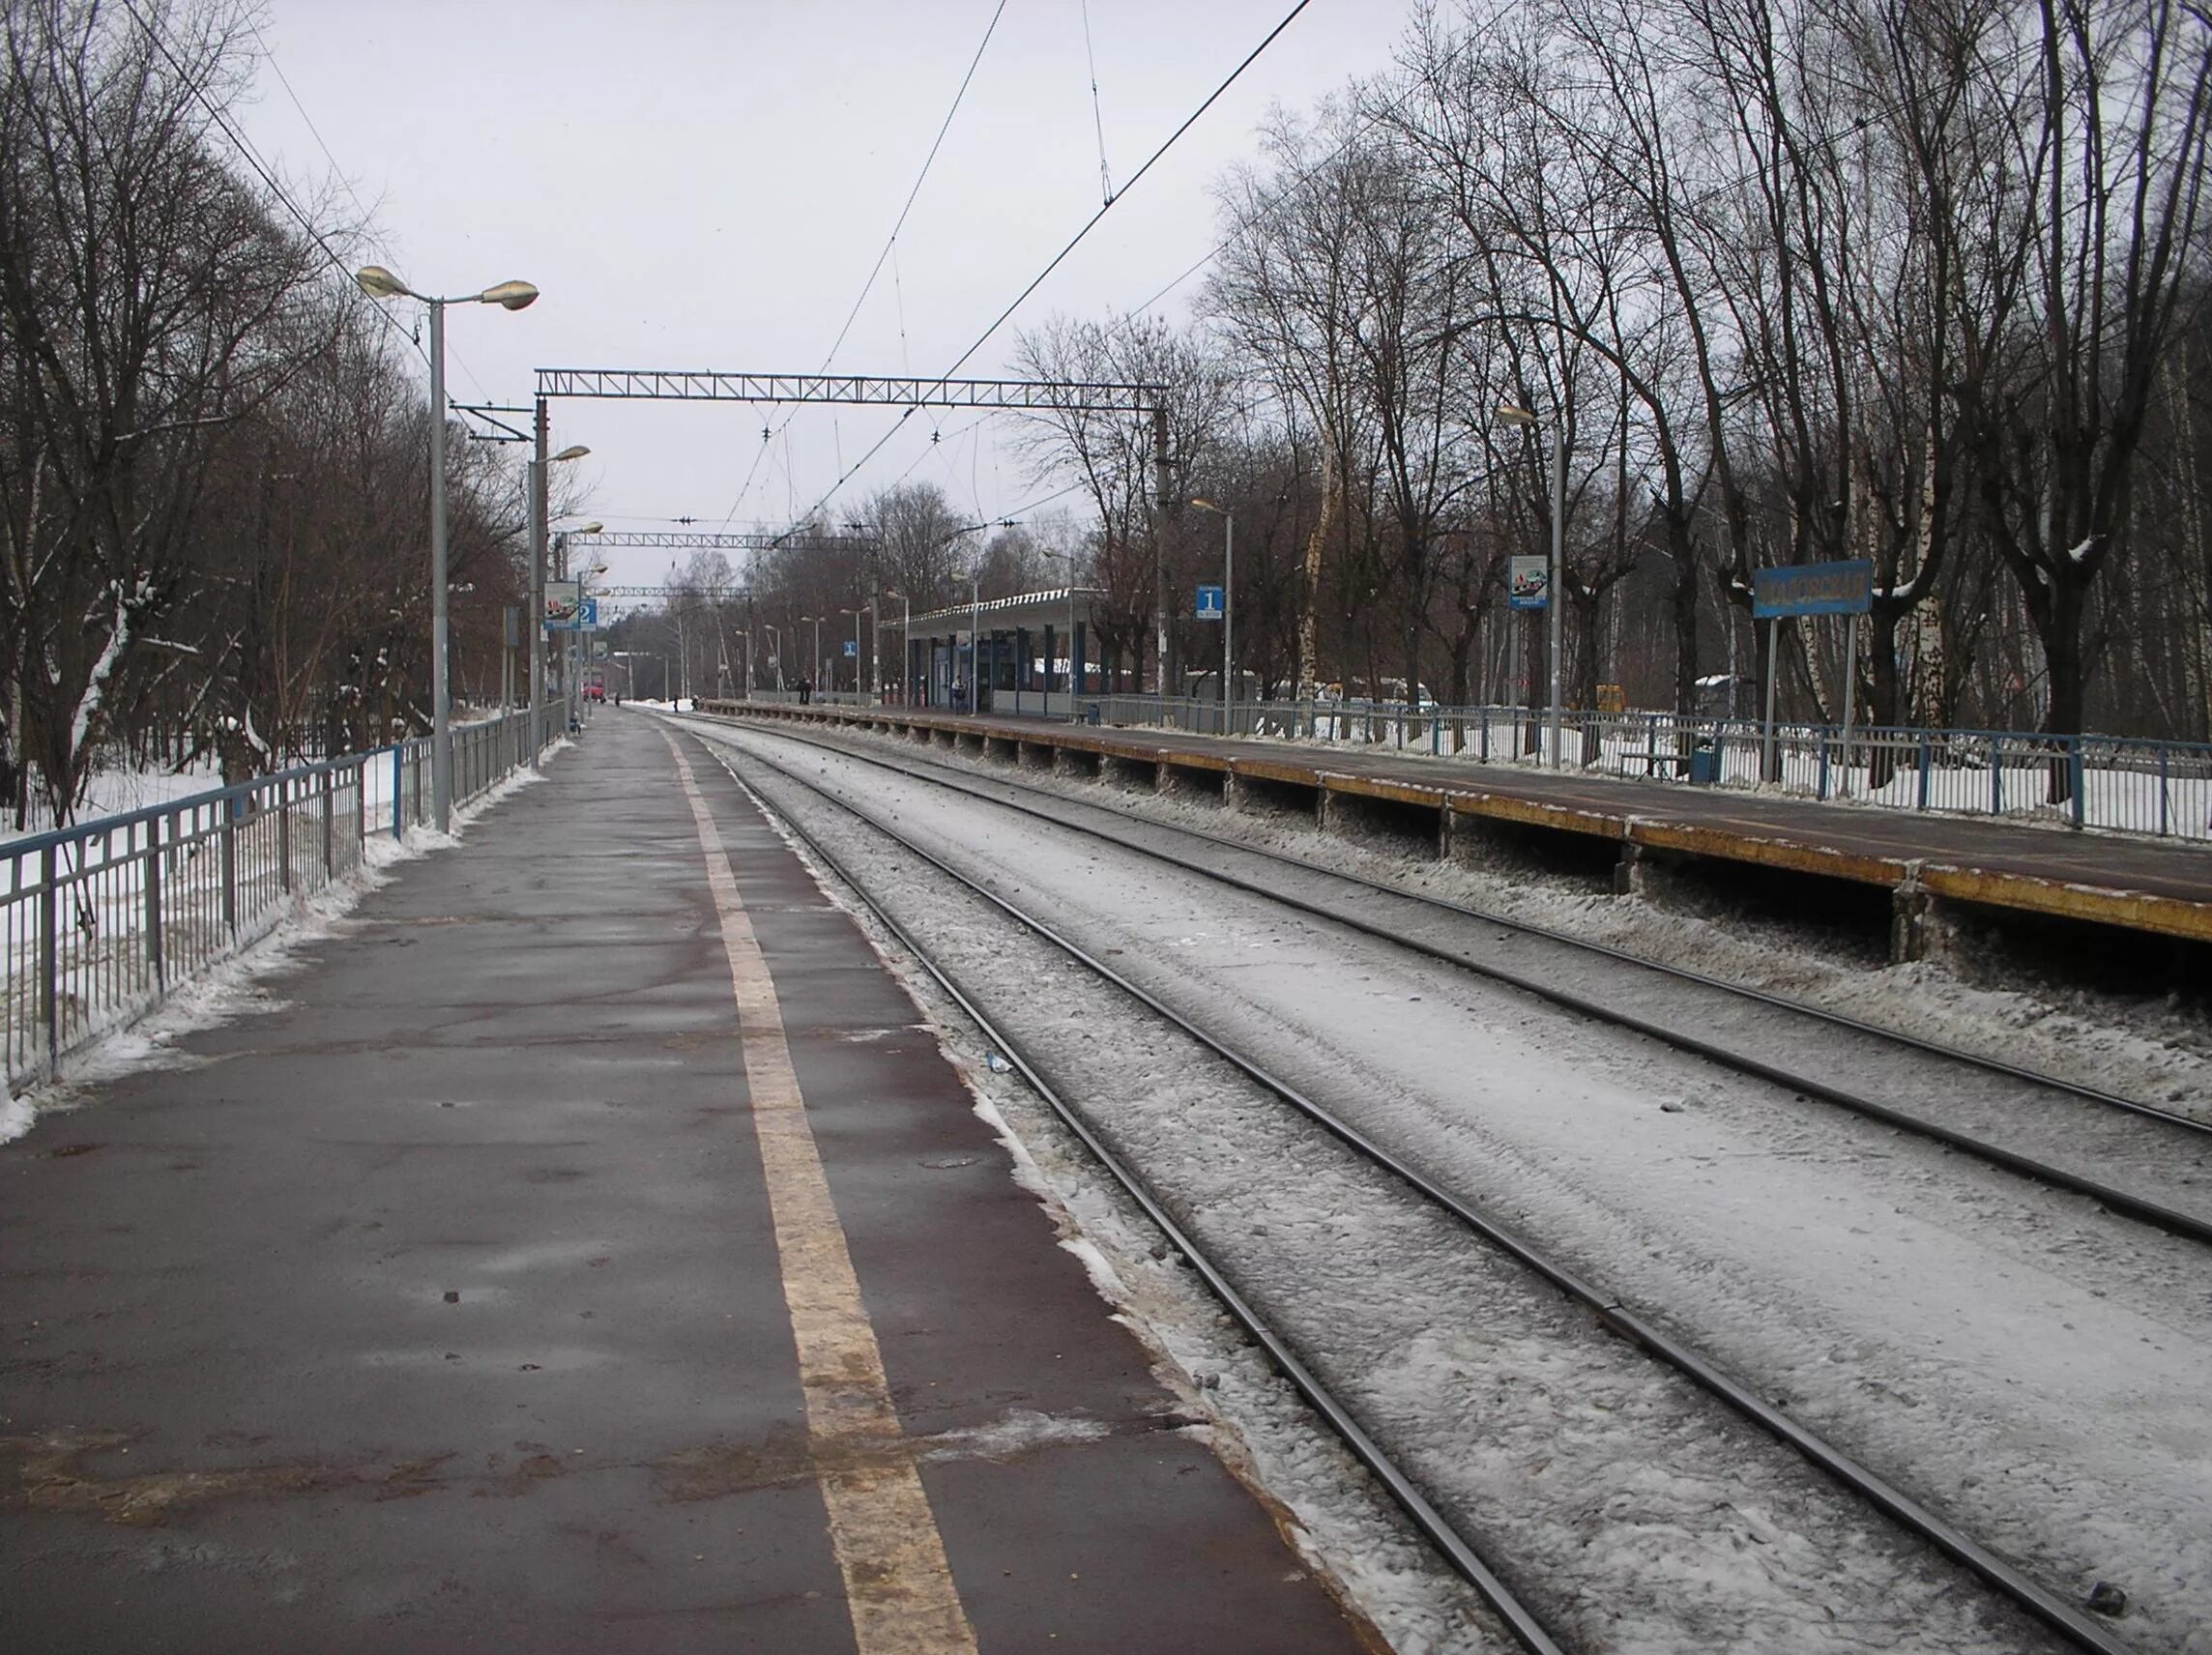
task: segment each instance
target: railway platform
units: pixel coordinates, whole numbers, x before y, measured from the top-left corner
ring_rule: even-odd
[[[1443,850],[1456,835],[1520,837],[1574,848],[1576,856],[1616,858],[1615,888],[1632,889],[1651,863],[1672,861],[1819,880],[1890,901],[1893,958],[1920,958],[1930,916],[1945,907],[2084,925],[2098,932],[2200,950],[2212,943],[2212,852],[2199,845],[1970,818],[1828,803],[1728,789],[1687,787],[1445,758],[1356,742],[1314,743],[1210,736],[1150,728],[1096,727],[1000,715],[960,715],[919,709],[702,702],[705,711],[762,719],[858,727],[1094,774],[1104,766],[1151,776],[1159,787],[1208,791],[1233,801],[1243,792],[1314,811],[1325,822],[1333,808],[1393,811],[1420,824]]]
[[[17,1649],[542,1651],[1353,1651],[1376,1646],[1190,1423],[1030,1195],[905,992],[722,768],[655,720],[609,717],[444,852],[406,867],[274,980],[258,1009],[176,1042],[176,1060],[102,1082],[0,1152],[0,1625]]]

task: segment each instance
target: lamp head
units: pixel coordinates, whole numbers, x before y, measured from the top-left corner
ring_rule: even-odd
[[[1189,502],[1192,507],[1217,513],[1225,513],[1226,508],[1211,501],[1201,497],[1192,497]]]
[[[401,279],[386,268],[372,264],[362,267],[356,274],[357,284],[364,294],[379,300],[413,296],[411,291]]]
[[[1503,423],[1534,426],[1537,422],[1536,416],[1532,411],[1510,404],[1501,404],[1497,410],[1497,418]]]
[[[587,456],[592,450],[585,445],[573,445],[549,457],[549,463],[556,463],[571,461]]]
[[[604,525],[595,520],[576,529],[570,533],[585,536],[595,536],[603,532]]]
[[[480,303],[497,304],[510,310],[518,310],[528,307],[539,295],[539,290],[529,282],[518,280],[508,280],[483,290],[477,298]]]

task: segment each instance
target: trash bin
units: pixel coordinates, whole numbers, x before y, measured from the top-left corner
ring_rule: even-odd
[[[1101,722],[1100,709],[1095,703],[1084,708],[1083,721],[1089,726],[1098,726]]]
[[[1716,741],[1708,738],[1698,740],[1693,745],[1688,764],[1688,781],[1693,786],[1713,786],[1720,780],[1721,757]]]

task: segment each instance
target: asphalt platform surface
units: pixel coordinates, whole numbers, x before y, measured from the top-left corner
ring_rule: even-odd
[[[842,1651],[860,1650],[828,1525],[716,905],[689,801],[658,720],[608,712],[536,783],[492,807],[454,846],[410,863],[266,987],[271,1004],[178,1042],[182,1061],[100,1085],[0,1152],[0,1646],[10,1651]],[[1012,1171],[906,995],[723,770],[683,737],[773,982],[799,1087],[896,1411],[977,1648],[989,1651],[1349,1651],[1372,1646],[1177,1408]]]

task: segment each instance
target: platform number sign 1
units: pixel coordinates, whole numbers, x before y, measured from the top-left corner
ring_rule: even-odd
[[[1197,620],[1220,622],[1224,617],[1224,589],[1217,585],[1201,585],[1196,588],[1194,615]]]

